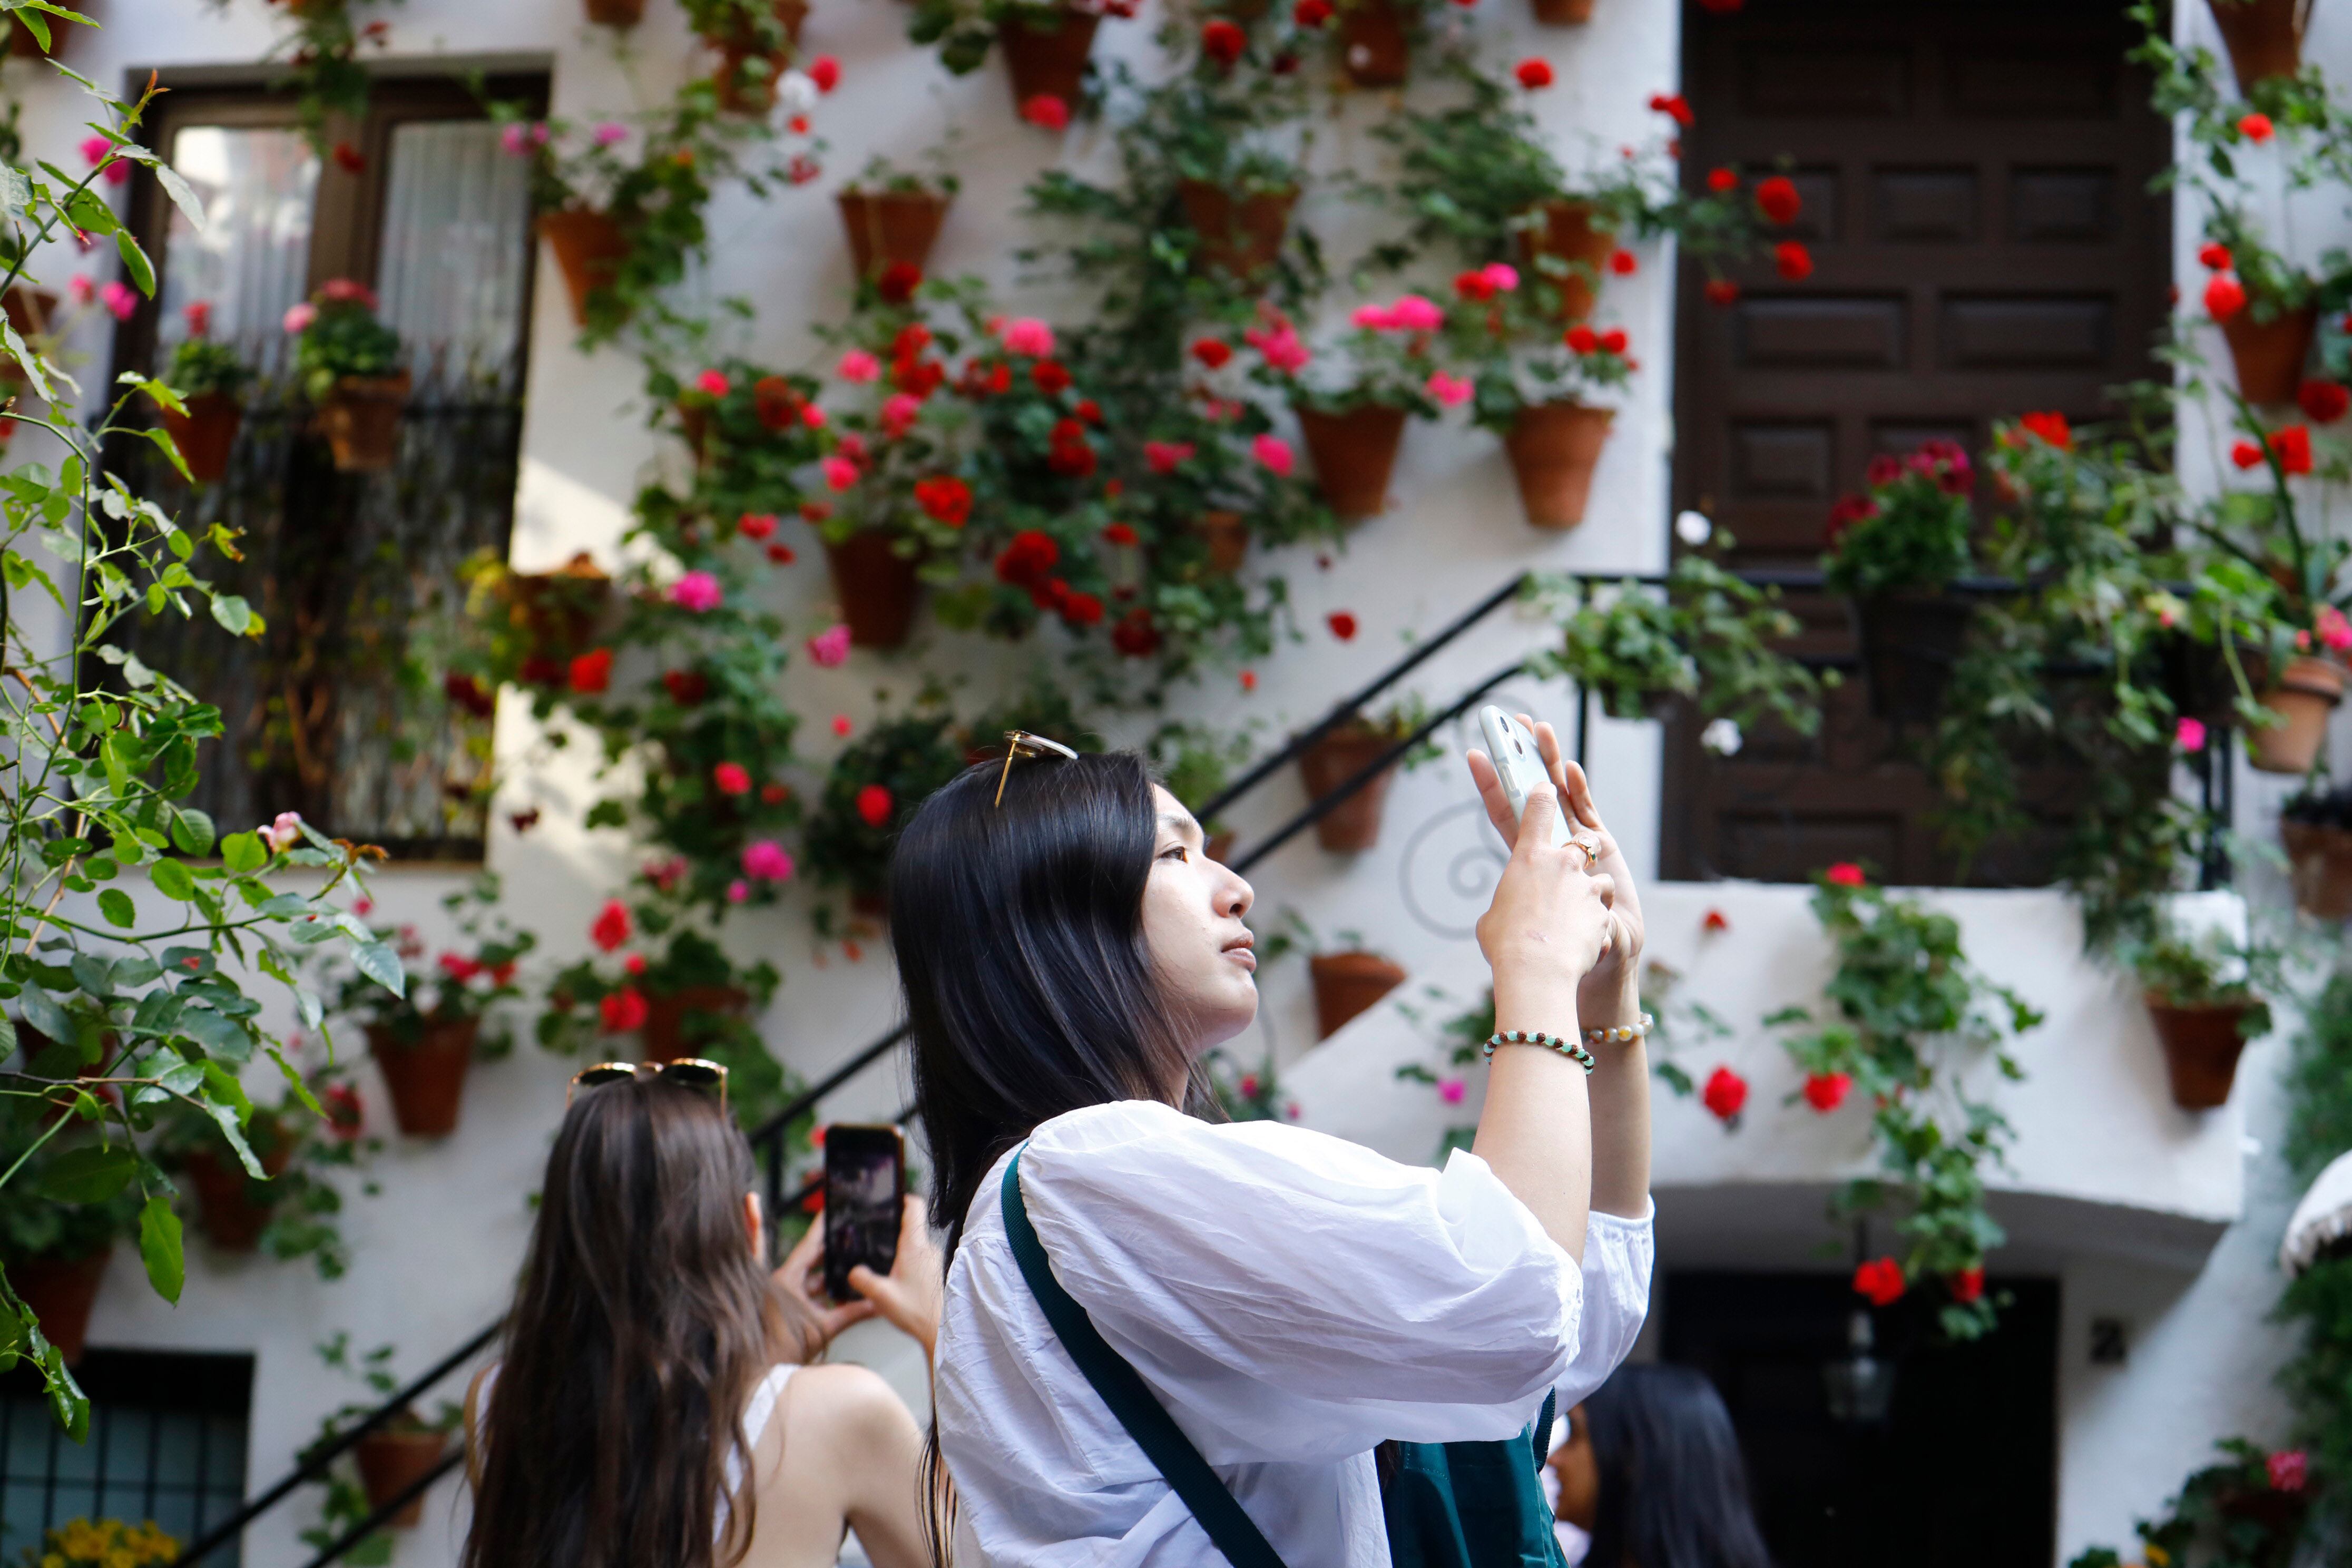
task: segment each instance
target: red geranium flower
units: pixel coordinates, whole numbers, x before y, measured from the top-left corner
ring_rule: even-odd
[[[2233,465],[2242,470],[2251,469],[2263,462],[2263,447],[2251,440],[2240,439],[2232,447],[2231,456]]]
[[[1811,274],[1814,265],[1807,248],[1797,240],[1781,241],[1774,249],[1775,268],[1780,277],[1787,281],[1801,281]]]
[[[1947,1277],[1947,1285],[1954,1300],[1961,1304],[1972,1304],[1981,1298],[1984,1287],[1984,1270],[1980,1266],[1956,1271]]]
[[[1580,355],[1588,355],[1597,352],[1601,344],[1600,335],[1588,326],[1580,324],[1567,330],[1562,342],[1571,352]]]
[[[1218,18],[1210,21],[1202,27],[1201,38],[1203,54],[1228,69],[1240,58],[1246,46],[1246,35],[1239,26],[1229,20]]]
[[[1552,85],[1555,79],[1553,70],[1548,62],[1538,57],[1530,57],[1521,60],[1516,67],[1514,72],[1515,78],[1522,88],[1530,90],[1541,89]]]
[[[2245,307],[2247,300],[2246,291],[2241,281],[2232,274],[2222,271],[2210,279],[2203,292],[2203,302],[2210,316],[2216,321],[2224,321],[2234,316]]]
[[[2307,1454],[2302,1449],[2273,1452],[2265,1458],[2265,1469],[2273,1489],[2290,1492],[2300,1492],[2307,1485]]]
[[[1727,1066],[1720,1066],[1710,1075],[1702,1091],[1702,1101],[1707,1110],[1727,1125],[1734,1122],[1740,1113],[1748,1093],[1748,1085],[1744,1079]]]
[[[774,564],[791,564],[796,558],[795,553],[791,546],[779,542],[771,542],[765,548],[766,558]]]
[[[701,671],[691,669],[677,669],[663,672],[662,680],[672,700],[680,707],[691,707],[699,703],[708,693],[708,679]]]
[[[856,798],[856,809],[860,818],[870,827],[880,828],[888,821],[894,804],[891,792],[881,784],[868,784],[860,789]]]
[[[1710,933],[1727,932],[1730,928],[1730,922],[1727,915],[1718,909],[1711,908],[1705,912],[1702,922],[1702,930]]]
[[[2227,247],[2217,241],[2208,241],[2198,250],[2198,259],[2201,265],[2212,271],[2228,271],[2233,267],[2233,255]]]
[[[2053,411],[2027,413],[2020,416],[2019,425],[2024,430],[2054,448],[2072,451],[2074,447],[2074,439],[2069,423],[2063,414]]]
[[[2352,406],[2352,391],[2337,382],[2315,379],[2305,381],[2298,389],[2297,403],[2310,419],[2318,424],[2331,424],[2343,417]]]
[[[1065,391],[1071,384],[1071,375],[1066,367],[1054,360],[1041,360],[1032,366],[1031,378],[1040,390],[1050,395]]]
[[[1648,102],[1648,107],[1654,111],[1666,114],[1685,130],[1695,124],[1695,116],[1685,99],[1681,94],[1653,94]]]
[[[722,795],[737,796],[748,794],[751,787],[751,780],[748,771],[740,764],[731,761],[717,763],[712,770],[713,784]]]
[[[568,674],[569,686],[573,692],[585,695],[602,693],[608,689],[614,655],[610,648],[598,647],[575,657],[570,663]]]
[[[1100,426],[1103,421],[1103,415],[1099,404],[1091,398],[1078,400],[1072,410],[1077,418],[1087,423]]]
[[[1059,132],[1066,128],[1070,118],[1069,105],[1060,97],[1045,93],[1040,93],[1031,97],[1020,106],[1020,118],[1052,132]]]
[[[996,559],[994,572],[999,580],[1009,584],[1034,589],[1043,585],[1060,555],[1058,542],[1049,534],[1034,529],[1018,532]]]
[[[622,1033],[642,1027],[650,1013],[646,998],[635,986],[626,986],[606,994],[599,1005],[603,1029],[608,1033]]]
[[[1299,26],[1305,28],[1318,28],[1329,20],[1335,12],[1330,0],[1297,0],[1293,8],[1294,22]]]
[[[950,528],[962,528],[970,519],[973,493],[965,481],[954,476],[941,475],[918,481],[913,488],[914,499],[928,516]]]
[[[821,93],[829,93],[839,82],[841,72],[840,65],[836,58],[828,55],[816,57],[811,63],[807,73]]]
[[[1632,276],[1638,270],[1638,260],[1633,253],[1621,249],[1612,252],[1609,259],[1609,268],[1612,274],[1619,276]]]
[[[2274,125],[2267,115],[2258,112],[2249,112],[2237,121],[2237,129],[2248,141],[2258,144],[2269,141],[2274,133]]]
[[[1203,338],[1195,341],[1191,346],[1191,353],[1197,361],[1212,371],[1220,368],[1231,359],[1233,351],[1229,345],[1221,340],[1213,338]]]
[[[1907,1285],[1901,1264],[1890,1256],[1864,1262],[1856,1268],[1853,1279],[1853,1289],[1874,1306],[1883,1308],[1892,1304],[1905,1294]]]
[[[592,942],[602,951],[609,952],[615,950],[627,942],[631,933],[631,919],[626,908],[619,900],[608,900],[592,924],[590,931]]]
[[[1147,607],[1138,606],[1128,611],[1113,627],[1109,637],[1113,646],[1121,655],[1137,658],[1148,657],[1158,650],[1160,640],[1150,612]]]
[[[2270,436],[2268,443],[2283,471],[2289,475],[2304,475],[2312,472],[2313,459],[2310,433],[2307,426],[2296,424],[2276,431]]]
[[[1065,620],[1072,625],[1088,626],[1099,624],[1104,617],[1105,607],[1098,596],[1081,591],[1066,590],[1060,598],[1058,608]]]
[[[1334,637],[1344,642],[1352,639],[1359,628],[1357,617],[1345,610],[1332,612],[1327,618],[1327,623]]]
[[[1853,1080],[1850,1074],[1837,1072],[1809,1075],[1803,1086],[1803,1097],[1815,1110],[1825,1113],[1834,1110],[1842,1104],[1851,1089]]]
[[[1719,166],[1710,171],[1706,177],[1706,184],[1709,190],[1718,194],[1727,193],[1736,188],[1738,183],[1738,175],[1735,170],[1727,166]]]
[[[1848,494],[1833,504],[1827,519],[1823,541],[1833,547],[1844,531],[1854,524],[1877,515],[1879,509],[1876,503],[1866,496]]]
[[[1139,539],[1135,530],[1126,522],[1114,522],[1105,527],[1102,535],[1106,542],[1119,546],[1132,546],[1138,543]]]
[[[903,304],[909,300],[923,280],[923,274],[920,268],[911,262],[897,261],[887,266],[877,281],[877,293],[885,303]]]
[[[764,541],[774,532],[779,519],[772,513],[754,513],[747,511],[739,518],[738,530],[740,534],[755,541]]]
[[[1626,353],[1629,343],[1627,334],[1621,329],[1612,329],[1600,335],[1599,345],[1602,352],[1622,356]]]
[[[1824,880],[1832,885],[1858,888],[1867,885],[1867,874],[1859,864],[1853,862],[1839,862],[1832,865],[1822,873]]]
[[[1728,279],[1714,279],[1707,281],[1704,289],[1704,295],[1708,303],[1717,306],[1727,306],[1735,302],[1740,294],[1738,284]]]
[[[1759,211],[1769,222],[1777,226],[1785,226],[1795,221],[1801,212],[1801,197],[1792,180],[1784,175],[1775,174],[1759,182],[1753,196]]]

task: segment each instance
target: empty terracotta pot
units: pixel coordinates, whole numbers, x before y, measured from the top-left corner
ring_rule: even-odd
[[[536,230],[551,248],[563,278],[575,324],[585,324],[588,297],[593,289],[611,284],[630,246],[619,226],[606,214],[586,209],[569,209],[540,216]]]
[[[2337,827],[2283,819],[2280,826],[2283,842],[2291,863],[2291,875],[2297,909],[2320,919],[2338,921],[2352,917],[2352,833]]]
[[[226,475],[242,420],[242,404],[234,396],[222,392],[195,394],[184,400],[187,411],[184,416],[163,408],[160,419],[180,451],[193,480],[204,483],[216,482]]]
[[[1403,431],[1406,410],[1367,404],[1336,414],[1301,407],[1296,411],[1318,484],[1329,507],[1342,521],[1353,522],[1380,513],[1385,508],[1387,492]]]
[[[344,377],[338,380],[320,411],[320,425],[330,444],[336,469],[347,472],[378,471],[391,467],[396,458],[403,415],[412,384],[411,374],[405,370],[386,377]]]
[[[855,534],[840,544],[827,540],[824,546],[836,597],[855,646],[872,648],[898,648],[908,640],[915,613],[919,586],[915,562],[898,555],[889,533],[870,529]]]
[[[1528,523],[1546,530],[1566,530],[1582,522],[1592,479],[1613,419],[1612,412],[1566,402],[1523,406],[1504,439]]]
[[[1343,68],[1356,87],[1375,88],[1398,86],[1408,80],[1411,59],[1410,42],[1402,19],[1388,0],[1341,0],[1339,16]]]
[[[1549,26],[1580,25],[1590,22],[1593,12],[1594,0],[1533,0],[1533,14],[1539,24]]]
[[[1193,260],[1201,269],[1223,271],[1237,279],[1249,280],[1271,268],[1278,258],[1299,193],[1296,187],[1253,191],[1237,198],[1225,187],[1205,181],[1187,179],[1180,182],[1177,194],[1187,222],[1200,238]]]
[[[84,1351],[89,1321],[113,1247],[110,1242],[88,1256],[68,1259],[39,1258],[14,1261],[5,1266],[9,1284],[38,1321],[42,1334],[58,1349],[67,1365],[78,1364]]]
[[[1407,978],[1404,969],[1374,952],[1357,951],[1314,955],[1310,961],[1319,1038],[1328,1038],[1351,1019],[1373,1005]]]
[[[1056,27],[1050,30],[1034,27],[1016,14],[1007,16],[999,25],[999,42],[1003,51],[1016,111],[1035,96],[1051,96],[1075,110],[1081,97],[1085,72],[1100,16],[1097,14],[1065,6]]]
[[[2316,306],[2307,305],[2297,310],[2283,312],[2265,322],[2253,321],[2251,307],[2240,310],[2221,324],[2231,354],[2240,392],[2251,404],[2270,405],[2291,403],[2296,395],[2315,331]]]
[[[2257,83],[2267,79],[2294,76],[2299,71],[2301,39],[2312,0],[2209,0],[2210,9],[2225,45],[2242,96],[2250,95]]]
[[[421,1428],[410,1415],[404,1426],[400,1418],[361,1437],[352,1450],[371,1509],[381,1508],[433,1468],[447,1450],[449,1435]],[[420,1522],[424,1500],[421,1493],[386,1521],[392,1528],[409,1529]]]
[[[1373,763],[1394,743],[1393,740],[1364,723],[1343,724],[1322,737],[1297,759],[1302,779],[1310,799],[1320,800]],[[1328,851],[1354,854],[1370,847],[1378,840],[1385,799],[1397,772],[1392,764],[1315,822],[1318,842]]]
[[[947,195],[927,191],[886,190],[868,193],[849,189],[836,196],[856,272],[862,277],[874,274],[893,264],[904,263],[921,269],[926,264],[952,198]]]
[[[1520,250],[1528,268],[1559,292],[1558,319],[1566,324],[1583,321],[1591,312],[1599,280],[1617,246],[1613,233],[1594,226],[1595,211],[1589,202],[1564,198],[1543,204],[1541,227],[1518,231]],[[1554,257],[1570,268],[1565,275],[1554,275],[1538,266],[1539,257]]]
[[[480,1019],[466,1017],[424,1023],[422,1037],[413,1043],[403,1043],[386,1026],[370,1025],[366,1029],[371,1052],[383,1079],[400,1131],[410,1136],[438,1137],[453,1132],[457,1123],[467,1072],[474,1052]]]
[[[2294,774],[2309,773],[2324,744],[2332,711],[2342,700],[2347,677],[2343,668],[2328,661],[2311,658],[2291,659],[2277,683],[2260,693],[2261,704],[2284,720],[2282,723],[2247,731],[2252,764],[2260,771]]]
[[[1245,558],[1249,541],[1249,531],[1246,520],[1240,512],[1219,510],[1202,513],[1193,521],[1193,531],[1206,545],[1208,569],[1216,575],[1231,576],[1239,571]]]
[[[690,1047],[683,1036],[688,1013],[730,1016],[740,1016],[749,1007],[750,994],[735,986],[693,985],[665,995],[646,995],[647,1016],[641,1030],[641,1060],[647,1062],[666,1061],[698,1053],[698,1045]]]
[[[2225,1104],[2232,1086],[2236,1066],[2245,1042],[2239,1031],[2240,1021],[2258,1005],[2251,1001],[2199,1006],[2172,1006],[2149,994],[2145,1002],[2165,1054],[2174,1102],[2182,1109],[2200,1111]]]
[[[584,0],[586,18],[592,24],[620,28],[634,27],[642,18],[645,0]]]

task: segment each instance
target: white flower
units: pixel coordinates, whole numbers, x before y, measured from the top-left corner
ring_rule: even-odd
[[[805,73],[797,69],[786,69],[778,79],[777,93],[779,103],[788,115],[799,115],[810,112],[816,105],[820,92],[814,81]]]
[[[1727,718],[1718,718],[1706,724],[1699,739],[1703,747],[1727,758],[1738,752],[1743,743],[1742,732],[1737,722]]]
[[[1705,514],[1694,510],[1686,510],[1678,514],[1674,524],[1675,535],[1685,545],[1695,548],[1706,544],[1713,531],[1713,523]]]

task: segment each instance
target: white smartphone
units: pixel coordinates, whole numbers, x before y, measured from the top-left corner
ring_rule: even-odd
[[[1490,757],[1494,760],[1515,818],[1523,817],[1529,793],[1536,788],[1552,783],[1540,753],[1538,741],[1527,725],[1491,703],[1480,709],[1479,723]],[[1566,844],[1573,836],[1566,801],[1559,801],[1554,819],[1554,844]]]

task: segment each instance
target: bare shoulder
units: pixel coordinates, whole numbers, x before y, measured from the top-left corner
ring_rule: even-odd
[[[793,1375],[785,1403],[789,1436],[806,1436],[816,1441],[829,1444],[881,1436],[900,1424],[912,1426],[912,1415],[886,1380],[867,1367],[846,1363],[822,1363],[803,1368]]]

